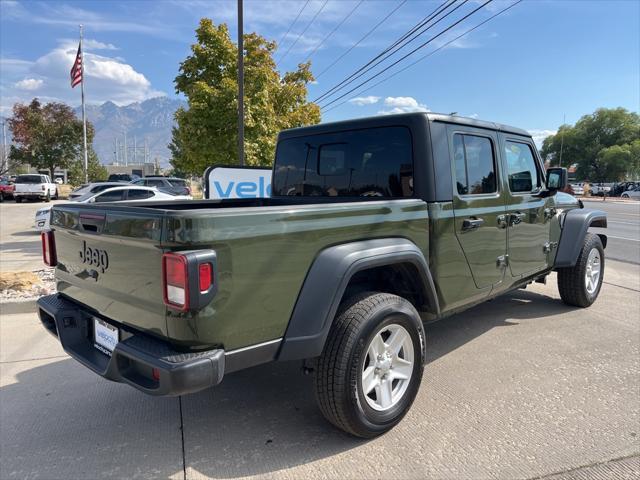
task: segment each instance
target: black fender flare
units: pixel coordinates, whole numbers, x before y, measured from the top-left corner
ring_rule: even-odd
[[[299,294],[285,334],[277,360],[293,360],[317,357],[321,354],[332,323],[349,282],[353,275],[360,271],[381,266],[403,263],[410,263],[415,266],[420,275],[421,287],[432,313],[439,314],[439,305],[435,287],[426,259],[420,249],[412,242],[404,238],[385,238],[352,242],[326,248],[318,254],[308,272]]]
[[[589,227],[607,227],[607,217],[605,212],[599,210],[585,209],[574,209],[566,212],[561,224],[562,229],[557,252],[554,263],[554,268],[563,268],[575,266],[587,232]],[[604,247],[606,247],[607,237],[599,234]]]

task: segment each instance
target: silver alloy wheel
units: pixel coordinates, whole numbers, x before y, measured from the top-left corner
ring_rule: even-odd
[[[601,260],[599,250],[594,247],[589,253],[587,261],[585,276],[585,284],[587,292],[591,295],[595,293],[598,286],[601,272]]]
[[[407,390],[412,378],[414,363],[414,348],[410,334],[405,328],[397,324],[389,324],[377,331],[367,348],[362,368],[361,384],[367,404],[376,411],[385,411],[393,407],[400,401]]]

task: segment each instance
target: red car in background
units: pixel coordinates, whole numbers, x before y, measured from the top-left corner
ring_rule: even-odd
[[[13,194],[15,189],[15,185],[7,179],[0,179],[0,202],[7,198],[13,198]]]

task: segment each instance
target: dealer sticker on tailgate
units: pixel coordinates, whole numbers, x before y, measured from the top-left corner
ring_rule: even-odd
[[[119,333],[118,329],[105,322],[100,319],[94,317],[94,347],[111,357],[113,351],[119,340]]]

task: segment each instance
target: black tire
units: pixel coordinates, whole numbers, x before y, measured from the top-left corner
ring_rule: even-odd
[[[47,192],[45,198],[44,196],[44,201],[48,203],[49,201],[50,203],[51,197],[50,192]]]
[[[424,365],[424,332],[420,316],[411,303],[405,299],[392,294],[367,292],[355,296],[343,303],[332,326],[322,353],[317,362],[315,374],[315,394],[321,412],[329,422],[348,433],[363,438],[373,438],[386,432],[400,422],[411,406],[420,387]],[[409,336],[413,350],[413,364],[408,384],[396,403],[384,411],[378,411],[371,407],[364,396],[362,385],[362,371],[368,361],[367,351],[372,340],[386,327],[400,325]],[[396,380],[392,379],[390,388],[394,388]]]
[[[4,195],[2,194],[0,194],[0,203],[4,202]]]
[[[15,202],[17,203],[21,203],[22,201],[22,197],[20,197],[16,196],[15,198]]]
[[[59,198],[59,193],[56,187],[55,193],[53,197],[54,200],[58,200]]]
[[[574,267],[558,269],[558,287],[560,295],[564,303],[570,305],[585,308],[593,304],[597,298],[602,285],[605,267],[605,259],[603,246],[599,236],[591,233],[587,233],[584,240],[578,259]],[[600,260],[600,273],[597,282],[596,288],[590,292],[587,288],[586,276],[587,272],[589,255],[594,248],[598,252]]]

